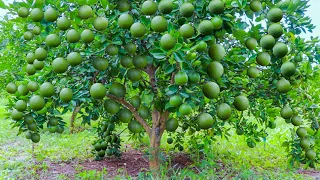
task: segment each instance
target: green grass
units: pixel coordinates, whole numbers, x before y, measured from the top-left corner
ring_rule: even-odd
[[[195,162],[196,168],[187,168],[178,170],[166,167],[169,163],[165,163],[161,170],[162,178],[166,179],[168,174],[174,179],[182,179],[188,177],[192,179],[205,179],[203,178],[214,179],[221,178],[230,179],[306,179],[307,177],[295,173],[295,169],[289,169],[285,150],[281,145],[284,140],[289,137],[289,126],[282,121],[278,120],[277,128],[270,131],[265,143],[258,143],[256,147],[252,149],[247,146],[244,137],[235,135],[231,137],[228,141],[224,138],[210,144],[206,144],[204,158],[200,160],[199,156],[195,153],[191,153],[191,157]],[[69,130],[67,127],[65,133],[61,134],[52,134],[45,132],[41,134],[41,141],[34,146],[34,151],[32,151],[32,144],[29,140],[25,139],[24,135],[16,136],[17,128],[11,128],[10,120],[4,120],[5,109],[3,100],[0,104],[0,179],[30,179],[39,178],[37,171],[41,171],[45,173],[48,169],[47,161],[56,162],[66,162],[74,160],[83,161],[94,158],[91,152],[91,142],[95,138],[94,127],[88,127],[83,131],[76,134],[69,134]],[[79,168],[78,173],[75,175],[76,179],[102,179],[108,176],[106,170],[101,171],[89,170],[83,170]],[[128,131],[124,131],[123,138],[124,144],[132,144],[134,148],[148,147],[148,138],[144,137],[137,144],[137,140],[131,139]],[[165,153],[174,153],[178,150],[173,150],[173,146],[165,143],[168,136],[165,132],[162,142],[162,148]],[[119,172],[119,176],[114,179],[119,179],[130,178]],[[140,173],[139,179],[145,178],[148,174]],[[57,177],[60,179],[68,179],[62,174]],[[184,144],[187,152],[191,152],[188,145]],[[65,118],[68,123],[70,116],[66,114]],[[123,130],[126,127],[120,127],[119,131]],[[77,120],[79,126],[80,120]]]

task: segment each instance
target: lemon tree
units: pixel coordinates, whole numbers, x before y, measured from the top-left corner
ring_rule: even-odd
[[[24,31],[11,39],[7,44],[18,42],[27,48],[10,49],[2,47],[3,57],[11,58],[12,51],[22,62],[14,60],[10,65],[18,67],[21,71],[13,71],[18,77],[8,80],[5,88],[10,95],[8,110],[11,118],[20,129],[19,133],[26,132],[26,137],[36,143],[41,140],[40,130],[48,128],[49,132],[62,133],[66,124],[60,116],[70,111],[80,113],[84,123],[99,120],[98,139],[94,142],[93,152],[99,159],[105,156],[120,155],[121,134],[114,133],[117,128],[124,124],[132,134],[145,135],[150,139],[150,168],[154,170],[159,168],[160,143],[163,133],[167,130],[169,137],[166,141],[177,149],[184,150],[185,136],[194,136],[190,140],[201,144],[204,139],[215,140],[215,136],[230,136],[228,129],[233,126],[237,135],[245,136],[248,147],[252,148],[267,137],[267,129],[274,129],[277,121],[283,120],[291,124],[292,138],[285,143],[290,155],[290,163],[301,162],[312,167],[318,165],[320,148],[318,144],[320,138],[319,123],[317,118],[319,98],[315,90],[318,85],[312,82],[319,77],[318,66],[320,58],[319,38],[313,38],[307,41],[299,36],[300,32],[312,31],[314,27],[304,11],[307,7],[307,1],[299,0],[270,1],[262,0],[191,0],[187,2],[178,0],[142,0],[138,1],[118,0],[86,0],[35,1],[28,1],[0,7],[10,11],[2,23],[6,27],[4,35],[16,31],[12,26],[18,27],[17,32]]]

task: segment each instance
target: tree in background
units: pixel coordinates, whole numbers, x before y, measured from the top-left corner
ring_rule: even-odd
[[[319,162],[319,139],[318,106],[319,98],[314,89],[309,83],[319,77],[318,70],[319,52],[318,37],[307,41],[299,37],[300,32],[312,31],[314,27],[305,13],[308,1],[298,0],[273,1],[257,0],[213,0],[209,2],[204,0],[191,0],[187,2],[178,0],[144,1],[84,0],[32,1],[16,2],[7,6],[1,1],[0,7],[10,10],[2,24],[8,28],[3,30],[7,35],[0,38],[24,43],[6,52],[11,46],[2,47],[3,60],[10,60],[10,67],[21,67],[21,63],[12,57],[12,52],[20,59],[26,61],[23,79],[8,84],[6,90],[11,94],[8,109],[16,127],[20,127],[19,133],[25,132],[27,138],[36,143],[40,141],[40,130],[46,125],[50,132],[63,133],[65,123],[60,116],[77,107],[84,109],[80,113],[84,123],[89,123],[93,120],[99,120],[98,138],[94,143],[94,151],[98,159],[105,156],[120,155],[120,134],[115,134],[115,129],[124,123],[133,134],[146,135],[150,141],[150,168],[154,170],[159,168],[159,158],[161,138],[165,130],[170,134],[167,143],[175,143],[175,147],[182,151],[186,135],[195,139],[212,141],[217,136],[228,137],[230,127],[234,128],[237,134],[245,136],[248,146],[254,148],[256,144],[266,138],[268,128],[274,129],[279,116],[292,125],[292,138],[285,143],[290,154],[290,163],[302,162],[313,167]],[[24,30],[22,37],[16,36],[11,32],[20,32]],[[310,92],[315,93],[315,97],[311,97]]]

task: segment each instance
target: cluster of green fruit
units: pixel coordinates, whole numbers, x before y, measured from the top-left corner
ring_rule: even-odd
[[[96,159],[98,160],[104,157],[105,155],[109,156],[116,155],[114,156],[119,156],[121,155],[120,150],[120,139],[119,135],[115,134],[114,129],[115,131],[115,124],[118,120],[116,116],[115,116],[111,118],[110,122],[104,121],[101,122],[99,127],[98,129],[99,139],[95,142],[93,144],[94,151],[96,151],[97,155]]]

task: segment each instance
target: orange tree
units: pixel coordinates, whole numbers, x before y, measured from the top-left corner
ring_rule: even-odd
[[[24,24],[10,28],[14,32],[24,30],[23,37],[14,37],[28,48],[17,49],[15,53],[19,59],[24,59],[26,64],[13,61],[12,65],[25,68],[24,78],[8,84],[6,90],[11,93],[8,109],[15,125],[20,127],[19,133],[26,132],[26,137],[36,143],[40,141],[40,130],[46,125],[50,132],[63,133],[65,123],[61,116],[69,111],[73,111],[75,106],[81,106],[83,122],[90,124],[91,120],[99,120],[98,137],[94,143],[94,151],[98,158],[107,155],[120,155],[119,151],[121,136],[114,129],[125,123],[132,133],[149,136],[150,143],[150,169],[158,169],[161,137],[166,130],[169,134],[168,143],[175,143],[176,148],[183,150],[182,142],[187,132],[196,138],[212,141],[217,135],[229,137],[228,128],[233,127],[238,135],[244,135],[247,140],[247,145],[252,148],[269,134],[265,130],[275,128],[277,117],[282,117],[287,122],[292,124],[292,139],[285,143],[290,154],[290,163],[303,162],[314,167],[319,161],[319,125],[317,117],[319,98],[314,98],[307,93],[311,83],[318,75],[319,49],[317,45],[319,38],[313,38],[307,41],[299,37],[300,32],[312,31],[314,27],[305,13],[308,1],[298,0],[273,1],[257,0],[192,0],[188,1],[178,0],[138,0],[134,1],[126,0],[79,0],[37,1],[29,0],[25,2],[15,2],[7,6],[0,2],[1,7],[10,11],[3,23]],[[4,53],[5,58],[10,58],[12,53]]]

